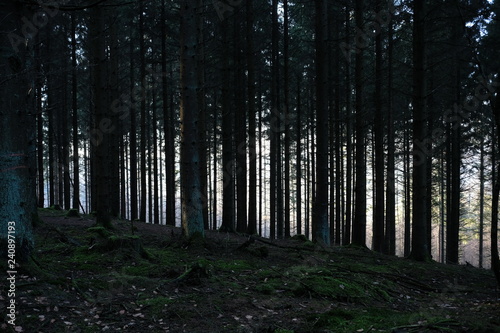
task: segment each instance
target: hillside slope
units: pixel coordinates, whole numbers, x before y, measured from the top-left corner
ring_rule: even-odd
[[[18,269],[16,297],[18,314],[16,320],[17,331],[34,332],[284,332],[500,332],[500,304],[494,278],[491,272],[470,267],[423,263],[377,254],[367,250],[351,248],[319,248],[310,242],[299,239],[271,242],[265,239],[208,231],[206,241],[185,242],[180,235],[180,229],[141,223],[131,224],[127,221],[114,221],[115,230],[111,232],[95,227],[92,218],[66,218],[63,212],[44,210],[41,215],[45,223],[36,229],[36,261],[43,271],[35,274],[24,272],[22,267]],[[0,299],[2,319],[6,318],[7,292],[2,292]],[[0,331],[14,331],[14,327],[3,322]]]

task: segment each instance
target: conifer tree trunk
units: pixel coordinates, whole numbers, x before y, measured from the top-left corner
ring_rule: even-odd
[[[15,259],[22,263],[28,261],[34,247],[34,239],[32,231],[33,222],[38,218],[36,205],[35,178],[35,143],[34,92],[28,93],[33,85],[35,79],[32,66],[34,62],[33,40],[22,33],[22,17],[32,17],[33,13],[28,6],[17,1],[8,1],[0,3],[0,47],[3,51],[0,55],[0,77],[5,78],[0,81],[0,103],[2,107],[0,114],[0,203],[0,258],[6,262],[8,251],[11,247],[12,235],[15,240]],[[14,35],[17,42],[10,43]]]
[[[165,172],[166,194],[166,225],[175,225],[175,153],[174,130],[174,123],[173,110],[168,108],[169,102],[167,79],[167,61],[166,38],[167,38],[166,25],[165,0],[162,0],[161,11],[161,55],[162,77],[162,101],[164,125],[165,147]]]
[[[153,210],[152,208],[153,215],[153,219],[150,221],[155,224],[160,224],[159,205],[159,199],[158,194],[159,188],[158,157],[158,147],[157,122],[156,97],[156,92],[153,84],[152,93],[152,129],[153,133],[152,138],[153,160],[152,162],[153,164]]]
[[[197,49],[198,45],[197,36],[197,9],[195,4],[191,1],[186,1],[181,4],[181,28],[180,33],[181,53],[181,65],[180,69],[181,89],[181,102],[180,109],[181,131],[181,187],[182,209],[182,230],[185,237],[190,238],[197,235],[204,236],[204,232],[202,192],[200,175],[199,136],[198,130],[199,110],[197,95],[198,84],[197,69]]]
[[[119,114],[116,112],[109,112],[107,117],[111,122],[109,133],[109,146],[108,150],[110,175],[109,183],[110,189],[110,212],[111,216],[115,217],[119,216],[120,210],[120,176],[119,153],[119,142],[121,135]],[[120,23],[119,17],[110,8],[106,8],[106,14],[108,25],[106,29],[109,33],[109,51],[108,55],[109,59],[109,64],[107,67],[108,75],[107,73],[106,106],[109,110],[111,105],[119,96],[119,62],[120,54],[118,38],[118,31]]]
[[[498,244],[498,217],[499,211],[500,189],[500,160],[497,159],[495,155],[500,144],[500,87],[498,87],[495,92],[496,97],[490,99],[490,104],[492,105],[496,130],[493,134],[494,138],[496,137],[497,148],[495,150],[495,144],[492,145],[493,163],[492,162],[493,168],[492,176],[493,182],[493,187],[492,206],[490,248],[491,246],[491,266],[496,278],[498,286],[500,287],[500,262]]]
[[[316,157],[316,192],[313,210],[313,240],[321,244],[329,245],[330,241],[328,223],[328,142],[329,138],[328,129],[328,116],[327,89],[328,85],[326,73],[328,69],[327,54],[327,4],[326,0],[315,0],[316,34],[315,33],[316,57],[316,140],[317,144]]]
[[[79,140],[78,131],[78,115],[77,92],[77,70],[76,47],[76,22],[75,13],[72,13],[71,18],[71,41],[72,63],[72,128],[73,164],[73,194],[72,209],[79,209],[80,202],[79,169],[79,149],[78,144]]]
[[[199,165],[203,208],[203,216],[204,228],[208,230],[208,202],[207,163],[207,149],[206,126],[206,117],[205,86],[205,72],[204,29],[204,21],[203,15],[204,11],[203,0],[197,0],[197,34],[198,38],[197,61],[197,76],[199,88],[197,94],[199,113],[198,129],[199,137],[199,151],[200,161]]]
[[[108,154],[110,141],[109,132],[100,130],[100,124],[108,120],[106,100],[104,93],[106,86],[105,67],[106,63],[104,25],[104,19],[103,10],[100,6],[96,6],[91,9],[91,21],[89,25],[89,35],[92,41],[91,47],[92,79],[92,100],[94,121],[92,147],[94,152],[93,157],[93,169],[95,173],[95,182],[92,184],[95,190],[96,202],[96,223],[107,228],[111,228],[109,181],[110,177],[109,158]]]
[[[356,122],[355,127],[356,147],[355,164],[356,162],[355,191],[355,211],[353,225],[352,243],[359,246],[366,246],[366,167],[365,146],[366,134],[365,121],[366,115],[364,111],[363,100],[363,77],[364,73],[363,58],[363,48],[360,48],[356,54],[355,76],[356,94]],[[355,5],[355,18],[357,30],[363,30],[363,23],[364,0],[356,0]]]
[[[279,161],[278,157],[280,153],[279,142],[280,135],[279,132],[280,127],[279,118],[279,38],[278,15],[278,0],[272,0],[272,15],[271,19],[272,23],[271,42],[271,73],[271,112],[270,135],[270,193],[269,197],[270,205],[270,238],[275,239],[278,232],[278,238],[280,232],[279,217],[278,219],[279,209],[278,199],[281,195],[280,190]]]
[[[383,122],[382,99],[382,35],[380,32],[375,38],[375,88],[375,120],[374,125],[375,147],[375,199],[373,233],[373,241],[372,249],[378,252],[382,252],[384,248],[384,187],[385,183],[384,178],[384,150],[383,143],[384,139],[383,131],[384,127]],[[376,0],[376,12],[380,12],[381,8],[381,0]]]
[[[297,114],[297,119],[295,128],[297,137],[296,150],[296,216],[296,220],[297,234],[303,234],[302,221],[302,150],[301,139],[302,141],[301,133],[302,129],[301,118],[302,109],[301,100],[301,75],[297,75],[297,90],[296,94]]]
[[[351,241],[352,211],[352,157],[353,153],[352,142],[352,119],[351,112],[352,114],[351,101],[351,74],[349,58],[346,57],[345,65],[346,71],[345,91],[346,107],[346,175],[346,183],[345,206],[345,223],[343,237],[343,245],[348,245]],[[345,11],[345,38],[346,44],[350,43],[350,11],[347,5]]]
[[[222,81],[222,154],[223,182],[223,207],[221,231],[229,232],[233,232],[235,227],[235,218],[234,213],[235,201],[234,203],[235,195],[233,145],[233,130],[234,116],[233,109],[230,104],[230,63],[229,65],[230,49],[228,35],[229,26],[228,19],[221,21],[222,47],[223,58]]]
[[[393,51],[394,47],[393,34],[393,22],[391,16],[388,29],[388,76],[388,94],[387,98],[388,102],[387,110],[387,162],[386,205],[385,228],[385,254],[396,255],[396,214],[395,161],[395,145],[394,120],[393,97]],[[392,4],[393,0],[389,0]]]
[[[460,87],[460,65],[461,67],[460,59],[462,50],[459,46],[462,32],[462,19],[458,8],[459,2],[455,0],[453,4],[456,11],[452,11],[453,15],[452,22],[452,42],[454,46],[454,53],[452,58],[454,70],[453,76],[454,98],[456,104],[453,108],[453,112],[457,121],[453,122],[451,130],[451,191],[450,214],[447,222],[446,247],[446,262],[451,263],[458,264],[459,260],[459,238],[460,216],[460,185],[461,155],[460,140],[461,134],[458,110],[458,105],[461,101]]]
[[[256,117],[255,94],[254,52],[253,41],[253,35],[254,31],[253,26],[254,19],[253,8],[253,0],[246,0],[246,25],[247,69],[248,73],[247,78],[248,110],[248,120],[249,124],[248,135],[249,140],[248,144],[249,156],[249,177],[248,200],[248,223],[247,234],[253,234],[257,233],[257,167],[256,144]]]
[[[479,200],[479,268],[483,268],[484,243],[484,189],[484,171],[485,167],[484,162],[484,141],[481,135],[480,150],[480,165],[479,169],[480,173],[479,178],[480,187]]]
[[[411,258],[418,261],[426,261],[430,259],[427,232],[427,214],[429,213],[427,205],[427,188],[428,184],[427,179],[427,152],[423,144],[427,136],[426,96],[425,73],[425,1],[415,0],[413,2],[414,17],[413,26],[413,94],[412,98],[413,110],[413,163],[412,188],[413,192],[412,205],[412,227]]]
[[[145,222],[146,220],[147,196],[147,183],[146,172],[147,168],[146,161],[146,145],[147,141],[146,134],[146,101],[147,97],[145,96],[146,74],[145,52],[144,29],[144,8],[142,0],[139,4],[139,33],[140,73],[140,85],[142,89],[140,99],[140,207],[139,220]]]
[[[291,207],[290,196],[290,130],[289,117],[290,109],[289,105],[290,101],[289,92],[290,86],[289,79],[289,17],[288,0],[283,0],[284,29],[283,37],[284,43],[283,57],[284,65],[284,71],[283,75],[284,79],[284,107],[283,111],[284,123],[283,125],[284,129],[284,205],[283,209],[284,213],[284,237],[286,238],[290,237],[290,216],[291,210],[287,207]]]
[[[135,100],[134,96],[135,80],[134,72],[135,68],[134,59],[134,42],[131,38],[129,46],[130,66],[130,94],[131,98],[130,103],[131,104],[130,111],[130,160],[130,219],[134,220],[138,218],[138,206],[137,161],[137,122]]]
[[[235,158],[236,162],[236,192],[237,190],[236,201],[237,207],[236,212],[237,216],[236,229],[239,232],[245,232],[247,229],[247,159],[246,122],[247,117],[245,103],[245,80],[244,65],[245,61],[243,53],[241,51],[243,48],[243,41],[241,37],[243,31],[240,20],[234,20],[234,29],[233,33],[235,45],[233,52],[235,65],[234,78],[235,99],[234,103],[237,111],[235,115],[235,123],[238,130],[235,131],[236,147],[236,154]]]

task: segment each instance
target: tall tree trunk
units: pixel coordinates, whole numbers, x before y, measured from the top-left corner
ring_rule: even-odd
[[[394,120],[393,97],[393,52],[394,48],[393,31],[393,22],[391,17],[388,28],[388,75],[388,94],[387,98],[388,102],[387,110],[387,162],[386,205],[385,228],[385,254],[396,255],[396,206],[395,169],[395,145]],[[389,0],[391,7],[393,0]]]
[[[315,4],[316,10],[315,14],[316,22],[315,34],[316,56],[316,143],[317,141],[316,160],[316,193],[314,202],[313,225],[313,240],[321,244],[329,245],[330,241],[329,237],[328,220],[328,141],[329,137],[328,132],[328,116],[327,89],[328,85],[326,73],[328,69],[327,56],[327,4],[326,0],[315,0]]]
[[[78,115],[77,92],[77,74],[76,43],[76,20],[75,13],[72,13],[71,18],[71,41],[72,63],[72,126],[73,164],[73,194],[72,209],[79,209],[80,201],[80,197],[79,190],[80,192],[79,171],[79,149],[78,144],[79,140],[78,133]]]
[[[480,186],[479,201],[479,268],[483,268],[484,243],[484,195],[485,191],[484,186],[484,171],[485,167],[484,162],[484,143],[483,136],[481,136],[480,149],[480,165],[479,172],[480,170],[479,180]]]
[[[356,123],[355,127],[356,143],[356,155],[355,160],[356,164],[355,205],[355,211],[353,227],[352,244],[359,246],[366,246],[366,166],[365,145],[366,135],[365,120],[366,116],[363,105],[363,76],[364,72],[363,59],[363,50],[361,47],[356,54],[355,79],[356,83]],[[355,5],[355,18],[357,29],[363,30],[363,23],[364,0],[356,0]]]
[[[413,3],[414,16],[413,27],[413,96],[412,100],[413,108],[413,182],[412,186],[413,192],[413,200],[412,205],[413,209],[412,222],[412,247],[410,257],[415,260],[420,261],[425,261],[430,260],[428,239],[427,238],[427,215],[429,212],[427,205],[427,157],[428,159],[426,148],[423,144],[427,136],[426,94],[425,76],[425,25],[426,7],[424,1],[414,0]]]
[[[159,188],[159,184],[158,161],[158,149],[162,146],[158,147],[157,122],[156,97],[156,92],[154,84],[152,90],[152,125],[153,137],[152,135],[153,163],[153,219],[150,221],[155,224],[160,224],[159,205],[159,199],[158,194]]]
[[[345,64],[346,72],[345,92],[346,106],[346,158],[346,183],[345,206],[345,222],[343,238],[343,245],[348,245],[351,241],[352,211],[352,157],[353,153],[352,142],[352,123],[351,96],[352,92],[351,81],[350,58],[346,58]],[[347,44],[350,43],[350,10],[348,6],[346,6],[345,13],[345,40]]]
[[[3,107],[0,116],[0,180],[1,187],[0,192],[0,257],[4,260],[12,247],[12,239],[15,239],[15,259],[20,262],[28,261],[33,250],[34,244],[32,225],[37,218],[35,183],[35,154],[35,125],[33,92],[29,91],[34,84],[34,75],[32,67],[34,59],[32,38],[23,34],[22,18],[31,17],[33,14],[28,5],[24,5],[17,1],[8,1],[0,4],[0,46],[3,51],[0,56],[0,77],[9,79],[2,79],[0,83],[0,102]],[[11,38],[18,41],[11,44]]]
[[[255,78],[253,36],[254,31],[253,26],[254,22],[253,5],[253,0],[246,0],[246,25],[247,69],[248,73],[247,78],[248,110],[248,120],[249,124],[248,135],[249,140],[248,144],[249,156],[249,176],[248,199],[248,223],[247,234],[253,234],[257,233],[257,166],[256,143],[256,117],[255,94]]]
[[[147,141],[146,134],[146,99],[147,99],[145,90],[146,88],[146,67],[145,52],[144,19],[144,4],[141,0],[139,3],[139,34],[140,72],[141,81],[140,82],[142,93],[140,97],[140,207],[139,220],[144,222],[146,221],[147,199],[147,181],[146,174],[147,169],[146,158],[146,145]]]
[[[100,6],[96,6],[91,9],[91,21],[89,25],[89,35],[92,41],[91,47],[92,79],[92,98],[94,120],[92,145],[94,150],[93,163],[93,169],[95,173],[95,182],[92,184],[95,189],[96,203],[96,223],[107,228],[111,228],[109,181],[110,177],[109,170],[109,148],[110,140],[108,131],[101,131],[100,124],[108,120],[106,100],[104,93],[106,86],[106,63],[104,25],[104,19],[103,10]]]
[[[41,64],[42,62],[39,42],[40,38],[40,33],[37,36],[37,42],[35,46],[36,76],[36,111],[37,119],[36,117],[37,125],[37,144],[36,148],[37,154],[38,197],[38,207],[43,208],[45,204],[44,174],[44,123],[43,125],[44,119],[42,111],[42,87],[43,83],[41,71]]]
[[[283,57],[284,67],[284,71],[283,75],[284,79],[284,107],[283,112],[284,122],[283,127],[284,125],[284,205],[283,209],[284,213],[284,237],[290,237],[290,217],[291,209],[284,209],[284,207],[291,207],[290,196],[290,128],[289,119],[290,109],[289,105],[290,101],[289,92],[290,87],[289,66],[289,17],[288,0],[283,0],[284,29],[283,35],[284,44]]]
[[[239,20],[234,20],[234,29],[233,34],[235,43],[235,47],[233,51],[235,67],[234,76],[234,86],[235,92],[234,97],[235,99],[234,104],[237,111],[235,116],[236,126],[239,130],[235,131],[236,147],[236,175],[237,185],[236,189],[237,193],[236,198],[237,207],[236,212],[237,216],[236,229],[239,232],[246,232],[247,226],[247,160],[246,155],[247,151],[246,132],[246,124],[245,91],[244,54],[242,53],[243,47],[243,42],[241,37],[242,31],[242,27]]]
[[[278,14],[278,0],[272,0],[272,30],[271,37],[272,41],[271,62],[271,113],[270,136],[270,224],[270,239],[276,239],[276,229],[278,229],[278,236],[279,238],[280,228],[278,214],[279,209],[278,198],[282,195],[279,191],[281,187],[279,184],[280,180],[279,171],[279,167],[280,161],[278,157],[280,153],[279,140],[280,136],[279,107],[279,37]]]
[[[131,98],[130,103],[131,104],[130,111],[130,182],[130,219],[134,220],[138,218],[138,204],[137,171],[137,128],[136,121],[137,123],[136,110],[136,100],[134,99],[135,81],[134,72],[135,68],[134,61],[134,42],[130,39],[129,49],[130,63],[130,94]]]
[[[203,0],[197,0],[197,33],[198,37],[197,60],[197,76],[199,88],[197,93],[199,113],[198,129],[199,137],[199,151],[200,161],[199,165],[200,171],[203,211],[203,216],[204,228],[208,230],[208,202],[207,163],[207,149],[206,124],[205,79],[205,68],[204,33],[205,29],[203,24],[204,20],[203,15],[204,11]]]
[[[460,173],[461,167],[460,136],[460,117],[458,113],[458,104],[461,100],[460,59],[462,50],[459,46],[462,33],[462,18],[459,11],[459,1],[455,0],[452,13],[452,42],[454,46],[454,53],[452,58],[454,70],[453,77],[455,82],[453,82],[455,103],[453,109],[454,116],[457,121],[452,123],[451,134],[451,199],[450,214],[447,222],[446,247],[446,262],[451,263],[458,264],[459,260],[459,238],[460,216]]]
[[[161,11],[161,29],[162,33],[161,46],[162,83],[162,100],[164,124],[165,146],[165,167],[166,199],[166,225],[175,225],[175,153],[174,130],[174,122],[173,109],[169,110],[168,103],[167,67],[166,36],[167,38],[166,25],[165,0],[162,0]]]
[[[199,235],[204,237],[204,227],[202,207],[202,186],[200,177],[199,134],[198,132],[199,110],[197,95],[198,84],[197,71],[197,49],[198,45],[197,36],[197,9],[195,4],[189,1],[181,3],[181,28],[180,32],[181,58],[180,76],[181,82],[181,101],[180,110],[181,132],[181,181],[182,215],[182,227],[183,235],[188,238]]]
[[[331,224],[335,223],[334,245],[340,246],[341,242],[343,221],[342,204],[342,183],[344,179],[342,167],[343,159],[341,155],[342,148],[342,138],[341,134],[342,130],[341,123],[341,90],[342,88],[340,76],[341,67],[340,62],[341,57],[340,56],[339,48],[335,48],[334,56],[333,81],[335,83],[334,100],[334,104],[330,136],[334,145],[332,148],[332,158],[335,162],[335,169],[332,162],[331,170],[335,170],[331,179],[332,192],[335,196],[330,198],[331,202],[335,201],[334,210],[330,214],[332,215]],[[335,21],[335,31],[333,35],[335,40],[339,40],[341,35],[342,23],[340,16],[338,14],[331,18]]]
[[[212,190],[213,196],[212,221],[212,226],[213,230],[217,230],[217,213],[218,203],[217,198],[218,200],[217,189],[218,178],[217,167],[217,149],[218,145],[217,136],[217,126],[218,124],[216,111],[214,111],[213,116],[213,186]],[[214,105],[217,105],[217,101],[214,93]]]
[[[409,125],[407,125],[404,134],[404,142],[405,148],[403,173],[404,177],[404,245],[404,256],[407,257],[411,254],[411,216],[412,212],[411,195],[411,175],[410,171],[411,159],[411,150],[410,133]]]
[[[495,96],[497,97],[490,99],[490,103],[493,109],[494,118],[496,129],[493,134],[497,141],[497,148],[494,143],[492,146],[492,151],[494,162],[492,163],[493,167],[493,186],[491,228],[490,247],[491,245],[491,266],[496,278],[498,286],[500,287],[500,262],[498,244],[498,217],[499,211],[500,189],[500,160],[496,158],[496,154],[500,145],[500,87],[496,89]]]
[[[120,210],[120,188],[119,143],[121,137],[119,113],[115,112],[108,112],[108,117],[111,121],[112,126],[109,132],[109,149],[108,153],[110,161],[109,166],[110,180],[109,178],[110,194],[110,212],[113,217],[119,216]],[[118,38],[118,32],[120,21],[118,16],[115,11],[108,8],[106,10],[106,16],[110,25],[106,28],[109,30],[109,60],[108,73],[107,105],[107,109],[116,100],[118,100],[120,91],[119,80],[119,64],[120,52]]]
[[[226,20],[221,22],[222,45],[223,51],[222,90],[222,150],[223,184],[223,207],[221,231],[229,232],[233,232],[235,227],[234,205],[235,193],[234,178],[233,133],[234,114],[231,106],[230,93],[230,70],[231,70],[229,61],[230,55],[230,47],[228,38],[230,26]]]
[[[382,49],[382,34],[379,32],[375,38],[375,50],[376,54],[375,65],[375,95],[374,99],[375,105],[375,120],[374,125],[375,147],[375,199],[373,231],[373,243],[372,247],[374,251],[381,252],[384,250],[384,187],[385,183],[384,178],[384,149],[383,144],[384,138],[383,129],[384,129],[382,105]],[[376,12],[380,12],[382,8],[381,4],[381,0],[376,0]]]
[[[297,75],[297,88],[296,97],[297,111],[296,134],[297,136],[296,151],[296,205],[297,209],[296,214],[297,234],[303,234],[302,221],[302,148],[301,141],[302,139],[301,134],[302,130],[301,115],[302,111],[301,98],[301,75]]]

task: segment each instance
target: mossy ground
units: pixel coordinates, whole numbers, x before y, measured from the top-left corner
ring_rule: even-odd
[[[129,221],[114,221],[114,231],[95,227],[91,216],[67,218],[64,211],[46,209],[39,212],[45,224],[36,228],[36,261],[41,268],[59,279],[18,274],[16,299],[18,315],[15,324],[27,332],[239,332],[500,332],[499,294],[492,274],[488,271],[462,266],[446,266],[435,263],[422,263],[381,255],[360,248],[316,248],[314,244],[298,239],[270,243],[257,240],[242,248],[248,237],[209,231],[203,244],[187,242],[182,238],[180,229],[136,222],[133,236]],[[7,299],[3,291],[0,304],[4,312]],[[15,331],[5,323],[0,325],[0,331]]]

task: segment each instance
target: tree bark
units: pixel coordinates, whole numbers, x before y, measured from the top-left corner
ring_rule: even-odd
[[[30,7],[18,1],[8,1],[0,4],[0,46],[3,51],[0,56],[0,77],[5,78],[0,81],[0,103],[3,107],[0,113],[0,170],[0,221],[0,258],[7,258],[8,250],[12,248],[12,235],[15,241],[15,260],[22,262],[28,261],[34,247],[34,239],[32,231],[32,224],[38,218],[36,204],[35,181],[35,141],[34,92],[30,90],[34,87],[33,58],[34,54],[32,37],[22,34],[22,17],[32,17],[32,12]],[[18,42],[10,42],[15,38]]]
[[[413,26],[413,94],[412,98],[413,110],[413,181],[412,186],[413,194],[412,205],[413,209],[412,222],[412,245],[410,257],[415,260],[420,261],[426,261],[430,260],[428,239],[427,236],[428,229],[427,222],[427,214],[429,213],[427,205],[427,164],[428,154],[424,143],[427,138],[427,117],[426,113],[425,56],[425,1],[415,0],[413,2],[414,17]]]
[[[316,57],[316,140],[317,144],[316,157],[316,193],[314,202],[313,225],[313,241],[326,245],[330,245],[330,238],[328,224],[328,142],[329,138],[328,127],[328,116],[327,89],[328,85],[326,73],[328,69],[327,54],[327,4],[326,0],[315,0],[316,34],[315,33]]]
[[[181,28],[180,32],[181,56],[180,76],[181,82],[181,102],[180,109],[181,131],[181,176],[182,220],[182,229],[184,237],[191,238],[197,236],[204,236],[204,232],[202,192],[200,174],[199,139],[198,127],[199,115],[199,109],[197,95],[198,84],[197,71],[197,49],[198,45],[197,36],[197,9],[195,4],[190,1],[186,1],[181,4]]]
[[[363,100],[363,76],[364,72],[363,57],[363,50],[361,47],[356,54],[355,79],[356,83],[356,122],[355,126],[356,148],[355,163],[356,161],[355,192],[355,210],[353,226],[352,244],[364,247],[366,246],[366,161],[365,150],[366,130],[365,121],[366,115],[364,111]],[[355,7],[355,17],[356,25],[359,30],[363,30],[363,22],[364,0],[356,0]]]

